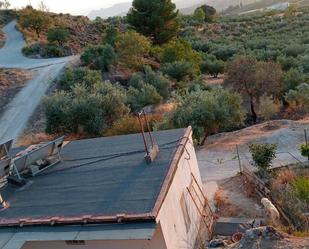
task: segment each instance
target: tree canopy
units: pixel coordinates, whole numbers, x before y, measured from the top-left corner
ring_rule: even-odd
[[[128,23],[133,26],[136,30],[146,36],[151,38],[155,44],[162,44],[167,42],[174,38],[179,33],[180,26],[178,19],[177,20],[178,12],[176,9],[176,5],[170,0],[134,0],[133,5],[127,16]]]
[[[183,127],[191,125],[194,131],[194,135],[202,145],[205,141],[207,136],[214,132],[225,131],[238,126],[242,124],[244,118],[244,114],[241,106],[242,100],[239,95],[219,87],[209,91],[198,90],[190,93],[179,99],[178,107],[177,108],[172,115],[171,120],[174,127]]]
[[[250,57],[238,57],[231,63],[227,71],[226,84],[229,85],[238,92],[249,99],[251,112],[253,121],[256,122],[257,118],[256,106],[259,102],[260,98],[264,95],[269,96],[278,96],[282,90],[281,82],[282,76],[282,71],[280,65],[274,62],[259,62],[255,59]]]
[[[33,7],[29,6],[27,7],[21,11],[20,19],[20,23],[23,28],[29,29],[33,30],[36,34],[38,38],[40,38],[41,32],[48,29],[51,23],[51,18],[43,12],[32,8]]]

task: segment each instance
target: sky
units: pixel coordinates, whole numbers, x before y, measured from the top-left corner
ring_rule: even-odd
[[[128,2],[128,0],[44,0],[44,2],[51,12],[78,14],[87,14],[92,10],[97,10],[97,9],[109,7],[117,3],[126,2]],[[32,6],[37,7],[39,2],[42,0],[10,0],[12,7],[20,8],[21,7],[26,6],[30,2]]]

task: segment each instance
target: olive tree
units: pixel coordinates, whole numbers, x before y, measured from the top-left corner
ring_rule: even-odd
[[[274,62],[259,62],[255,59],[251,57],[238,57],[230,64],[227,71],[226,84],[230,86],[249,100],[252,117],[253,121],[256,122],[258,117],[256,109],[256,105],[260,104],[260,99],[263,95],[270,96],[279,96],[282,89],[281,81],[283,74],[280,65]]]
[[[204,144],[208,135],[220,131],[225,131],[240,126],[244,119],[244,113],[241,106],[242,104],[242,99],[237,93],[233,93],[220,87],[209,91],[197,90],[178,98],[178,104],[176,110],[171,114],[170,121],[173,127],[179,128],[191,125],[193,129],[195,138],[199,141],[200,144]]]

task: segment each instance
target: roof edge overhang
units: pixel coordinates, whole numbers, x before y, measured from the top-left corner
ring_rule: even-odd
[[[61,217],[63,216],[55,217],[34,218],[16,219],[0,219],[0,227],[14,227],[35,226],[39,226],[48,225],[52,226],[63,225],[72,225],[95,224],[118,223],[143,222],[155,221],[155,217],[152,216],[152,213],[143,213],[141,214],[121,214],[113,216],[99,216],[87,215],[72,217]]]

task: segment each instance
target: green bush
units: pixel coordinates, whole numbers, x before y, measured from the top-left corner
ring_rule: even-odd
[[[149,85],[153,87],[156,91],[162,98],[160,99],[167,99],[170,95],[171,82],[166,78],[163,76],[161,72],[157,72],[153,71],[150,67],[145,67],[145,74],[134,74],[131,78],[128,85],[139,90],[143,88],[146,85]],[[152,90],[153,89],[148,86],[147,89],[143,89],[147,92],[152,91]],[[157,94],[153,94],[151,95],[155,95]]]
[[[182,39],[177,40],[169,43],[163,46],[163,48],[160,58],[161,56],[161,61],[164,63],[171,63],[179,61],[185,61],[192,64],[192,69],[195,75],[199,75],[200,73],[200,67],[202,62],[202,58],[201,54],[193,50],[190,44],[186,41]]]
[[[65,90],[69,90],[73,87],[78,84],[82,84],[89,88],[94,86],[97,83],[102,81],[102,77],[100,71],[91,70],[86,68],[78,68],[74,69],[70,68],[66,68],[64,72],[59,81],[61,87]]]
[[[40,48],[41,50],[40,46],[25,46],[27,47],[23,47],[22,51],[25,56],[38,55],[40,54]]]
[[[45,57],[61,57],[65,56],[65,52],[63,48],[53,45],[47,45],[45,49]]]
[[[151,45],[149,39],[140,34],[136,32],[131,30],[124,33],[118,34],[116,41],[116,49],[119,63],[126,68],[135,69],[141,69],[145,64],[145,58],[149,53]]]
[[[87,47],[81,56],[81,61],[84,66],[88,66],[92,69],[106,71],[108,71],[111,64],[114,62],[115,58],[115,54],[114,50],[112,46],[108,44],[104,45],[100,45],[92,46]]]
[[[154,86],[148,84],[144,84],[139,88],[129,87],[129,88],[127,92],[127,102],[132,109],[132,110],[136,111],[141,109],[146,106],[151,105],[157,104],[161,102],[162,98]]]
[[[308,110],[309,112],[309,84],[305,83],[303,83],[298,86],[297,86],[295,90],[290,90],[285,96],[285,100],[288,102],[291,107],[295,107],[299,109],[302,109],[307,112]]]
[[[212,52],[216,57],[218,59],[224,61],[226,61],[233,57],[238,51],[238,49],[234,47],[228,46],[221,46],[217,48]]]
[[[309,204],[309,178],[307,177],[299,177],[294,181],[293,186],[296,192],[297,197],[302,201],[307,204]],[[308,148],[308,156],[309,154],[309,146]]]
[[[242,108],[242,100],[239,95],[228,91],[219,87],[210,91],[196,90],[184,95],[183,97],[178,98],[178,105],[176,109],[169,118],[169,121],[174,128],[182,128],[191,125],[193,129],[195,138],[202,144],[204,143],[207,136],[215,132],[226,131],[232,129],[241,125],[244,119],[244,114]]]
[[[162,69],[163,73],[176,80],[179,81],[192,78],[194,73],[193,74],[193,69],[191,63],[184,61],[174,61],[176,62],[168,63],[164,64],[163,68]]]
[[[112,126],[115,121],[128,114],[128,109],[125,105],[126,100],[124,92],[124,89],[117,85],[113,85],[108,82],[99,82],[90,89],[83,85],[75,85],[70,92],[61,91],[45,99],[45,111],[47,122],[46,132],[51,133],[61,133],[66,132],[79,134],[84,133],[91,135],[101,135]]]
[[[292,45],[287,47],[284,51],[287,56],[289,56],[296,57],[304,52],[306,48],[304,47],[306,46],[294,44]]]
[[[309,55],[305,55],[302,59],[301,62],[304,72],[308,74],[309,72]]]
[[[277,59],[277,60],[280,64],[283,70],[287,71],[293,68],[297,68],[299,65],[299,61],[298,59],[293,57],[279,56]]]
[[[276,157],[277,144],[252,144],[249,146],[249,150],[252,156],[252,158],[254,162],[254,164],[260,171],[265,172],[271,167],[272,163],[272,162]]]
[[[290,90],[295,90],[298,85],[302,84],[305,80],[305,78],[302,72],[301,73],[298,69],[292,68],[284,75],[283,82],[283,94],[287,93]]]
[[[170,89],[172,84],[168,79],[163,76],[161,72],[156,72],[152,70],[149,66],[146,66],[145,69],[145,75],[144,79],[146,83],[153,86],[157,91],[163,99],[167,99],[170,95]]]
[[[63,46],[63,44],[67,41],[68,41],[70,34],[68,30],[64,28],[60,27],[55,27],[57,28],[50,29],[47,34],[47,40],[51,43],[55,43],[59,45],[59,46]]]
[[[224,61],[215,59],[213,60],[205,60],[203,63],[202,68],[202,72],[207,73],[211,75],[215,78],[217,78],[219,74],[225,73],[224,72],[225,68],[225,64]]]
[[[302,155],[303,156],[308,158],[309,161],[309,145],[303,144],[302,146],[301,144],[300,151]]]

